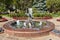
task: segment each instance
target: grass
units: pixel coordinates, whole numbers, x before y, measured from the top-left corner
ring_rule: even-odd
[[[10,14],[1,14],[1,16],[3,16],[11,18],[9,15]]]

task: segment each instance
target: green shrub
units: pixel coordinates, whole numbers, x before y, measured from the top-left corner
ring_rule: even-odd
[[[6,11],[5,10],[5,5],[0,5],[0,12]]]
[[[49,13],[45,13],[44,16],[47,17],[51,17],[53,16]]]
[[[28,17],[24,14],[26,13],[13,13],[8,15],[11,17]]]
[[[52,17],[52,14],[48,13],[34,13],[33,16],[36,17]]]
[[[34,13],[33,16],[36,17],[40,17],[40,14],[38,13]]]
[[[45,0],[47,1],[46,4],[48,9],[53,12],[56,12],[60,10],[60,0]]]

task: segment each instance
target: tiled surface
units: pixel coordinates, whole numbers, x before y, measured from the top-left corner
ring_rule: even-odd
[[[60,38],[56,36],[52,35],[45,36],[41,37],[31,38],[33,37],[27,38],[20,37],[10,36],[8,35],[4,33],[5,34],[0,34],[0,40],[49,40],[50,39],[55,40],[59,40]]]

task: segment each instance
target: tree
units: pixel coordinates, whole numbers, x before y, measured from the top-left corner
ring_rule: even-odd
[[[27,8],[32,7],[32,0],[18,0],[17,3],[17,8],[22,9],[20,10],[25,10]]]
[[[10,6],[10,5],[14,4],[13,0],[0,0],[0,4],[1,3],[6,6],[5,7],[7,10]]]
[[[48,9],[49,9],[50,12],[55,12],[60,11],[60,0],[47,0],[46,4]]]
[[[8,11],[9,8],[12,8],[14,6],[17,8],[15,9],[26,10],[26,8],[32,7],[32,2],[33,4],[32,0],[0,0],[0,3],[3,3]]]

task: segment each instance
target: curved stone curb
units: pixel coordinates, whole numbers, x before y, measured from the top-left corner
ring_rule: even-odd
[[[11,21],[5,24],[4,25],[3,27],[5,31],[4,32],[10,35],[12,35],[20,37],[36,37],[44,35],[49,34],[50,31],[53,30],[55,25],[53,23],[49,22],[49,24],[50,26],[46,28],[40,30],[36,30],[24,29],[26,30],[22,29],[14,29],[10,27],[10,24],[15,21]]]
[[[58,30],[54,29],[54,30],[50,32],[50,34],[60,37],[60,30]]]

